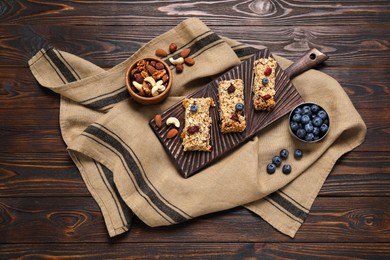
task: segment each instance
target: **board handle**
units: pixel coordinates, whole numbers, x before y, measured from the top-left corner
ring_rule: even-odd
[[[300,74],[312,68],[328,59],[329,57],[325,54],[321,52],[318,49],[314,48],[305,53],[305,54],[292,64],[284,71],[290,80],[291,79]]]

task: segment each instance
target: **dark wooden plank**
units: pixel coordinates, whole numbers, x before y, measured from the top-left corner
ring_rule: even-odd
[[[335,3],[331,1],[308,1],[304,2],[291,0],[285,1],[280,0],[274,1],[257,0],[253,1],[215,1],[211,3],[206,1],[173,1],[142,1],[135,4],[131,1],[63,1],[59,3],[55,1],[21,1],[7,0],[2,2],[1,6],[3,10],[0,22],[12,24],[16,23],[23,24],[27,23],[32,24],[60,24],[66,19],[67,24],[78,25],[92,25],[96,24],[113,25],[135,25],[152,24],[157,26],[174,24],[186,17],[193,16],[199,17],[208,23],[219,26],[230,26],[240,24],[255,26],[276,24],[291,25],[303,25],[310,24],[323,25],[358,24],[381,24],[390,21],[386,11],[388,6],[386,1],[350,1],[346,0]]]
[[[279,23],[273,26],[260,26],[262,27],[236,25],[234,29],[218,26],[209,26],[212,30],[219,34],[242,42],[257,47],[267,46],[272,52],[291,59],[296,59],[312,47],[316,47],[330,55],[330,59],[325,63],[329,66],[374,66],[379,67],[383,64],[390,65],[390,46],[389,42],[390,32],[386,26],[365,25],[361,26],[283,26]],[[171,26],[157,26],[134,25],[130,27],[110,26],[76,26],[16,25],[0,26],[0,35],[2,35],[2,43],[0,55],[0,66],[27,66],[27,60],[41,48],[51,45],[59,49],[75,54],[103,67],[113,66],[124,60],[149,41],[172,28]]]
[[[46,244],[10,244],[0,245],[0,249],[2,256],[8,259],[23,258],[32,258],[36,259],[51,258],[102,259],[152,259],[156,258],[161,259],[171,259],[176,257],[186,259],[273,259],[277,258],[296,259],[340,258],[349,259],[388,259],[390,252],[390,243],[282,243],[276,243],[272,244],[264,243],[127,243],[97,244],[57,244],[50,246]]]
[[[2,144],[0,147],[0,152],[7,152],[11,153],[24,152],[60,152],[64,150],[65,146],[61,138],[58,122],[58,109],[28,109],[21,108],[9,109],[4,109],[0,108],[0,133],[2,140]],[[368,128],[367,135],[364,143],[355,150],[359,151],[379,151],[381,152],[390,151],[390,113],[388,113],[388,108],[375,108],[371,109],[358,109]]]
[[[359,68],[352,67],[348,68],[342,67],[337,68],[324,66],[320,68],[322,72],[326,73],[339,81],[357,109],[366,108],[370,109],[375,108],[390,108],[390,92],[389,88],[390,82],[389,68],[382,67],[382,68],[375,67]],[[19,107],[29,109],[43,108],[48,109],[59,108],[59,95],[44,87],[40,86],[29,70],[28,68],[14,67],[4,67],[0,69],[0,98],[1,108],[13,109]]]
[[[78,171],[65,150],[61,153],[0,153],[0,197],[47,197],[51,196],[68,197],[90,196]],[[336,164],[321,190],[319,196],[343,196],[347,197],[390,196],[390,154],[387,152],[351,152],[342,157]]]
[[[110,240],[106,232],[100,212],[92,198],[40,198],[29,197],[25,198],[0,198],[0,234],[0,243],[23,243],[110,242],[151,242],[155,243],[170,242],[272,242],[322,242],[350,242],[361,243],[369,241],[371,243],[388,242],[390,238],[390,222],[388,217],[390,213],[389,205],[390,197],[352,198],[317,198],[307,219],[294,240],[280,233],[252,213],[242,208],[237,208],[196,218],[188,222],[172,226],[153,228],[148,227],[136,218],[131,232]]]

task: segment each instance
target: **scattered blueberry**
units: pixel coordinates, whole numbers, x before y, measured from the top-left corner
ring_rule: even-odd
[[[284,166],[283,164],[282,172],[285,174],[290,174],[292,170],[292,168],[290,164],[285,164]]]
[[[245,106],[241,103],[237,103],[235,107],[236,111],[242,111],[244,107]]]
[[[269,163],[267,166],[267,173],[271,174],[275,173],[276,167],[276,165],[272,163]]]
[[[303,157],[303,153],[302,150],[298,149],[296,149],[294,153],[294,158],[297,159],[301,159]]]
[[[263,78],[262,80],[262,84],[265,85],[267,85],[269,82],[268,78]]]
[[[282,149],[280,152],[280,157],[283,159],[287,159],[289,154],[288,150],[286,149]]]
[[[194,113],[197,112],[197,105],[191,105],[190,110],[190,111]]]
[[[275,156],[272,158],[272,162],[276,167],[277,165],[277,167],[281,165],[282,161],[281,157],[277,156]]]

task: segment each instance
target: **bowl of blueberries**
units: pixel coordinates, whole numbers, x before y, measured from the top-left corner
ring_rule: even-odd
[[[289,126],[290,132],[294,137],[303,142],[312,143],[318,142],[324,138],[328,134],[330,127],[330,122],[328,113],[320,105],[313,103],[307,102],[299,105],[292,110],[289,116]]]

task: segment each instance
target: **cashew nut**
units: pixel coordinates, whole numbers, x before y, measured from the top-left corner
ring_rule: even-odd
[[[171,57],[170,59],[169,57],[169,61],[172,65],[183,64],[184,62],[184,58],[182,57],[177,58],[176,60]]]
[[[164,84],[163,86],[163,82],[164,81],[161,80],[157,81],[155,86],[158,86],[158,92],[160,92],[160,93],[164,91],[165,91],[166,88]]]
[[[156,96],[159,95],[159,87],[160,86],[156,85],[152,88],[151,92],[152,94],[152,96]]]
[[[178,119],[174,117],[170,117],[166,120],[166,124],[168,125],[172,125],[171,124],[175,125],[176,128],[179,128],[180,127],[180,123]]]
[[[151,76],[147,77],[143,80],[146,82],[149,82],[150,83],[153,88],[156,84],[155,79],[154,81],[153,77],[149,77]]]
[[[142,84],[138,83],[137,81],[133,81],[132,83],[135,88],[139,91],[141,91],[142,87]]]

